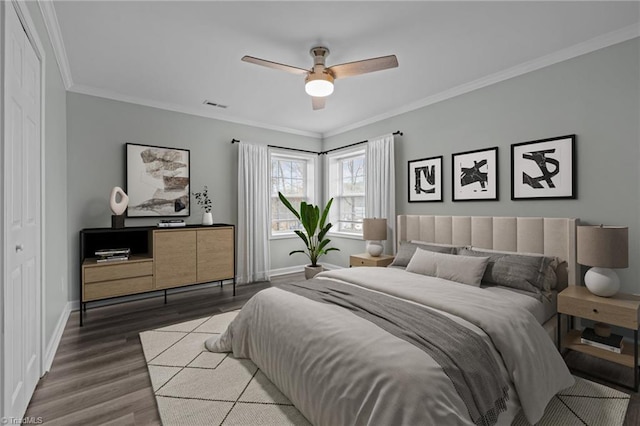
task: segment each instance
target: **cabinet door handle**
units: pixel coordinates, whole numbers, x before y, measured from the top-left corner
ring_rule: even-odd
[[[598,312],[599,311],[595,308],[594,307],[593,312],[597,314]]]

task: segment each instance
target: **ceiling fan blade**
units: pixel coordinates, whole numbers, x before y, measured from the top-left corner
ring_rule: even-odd
[[[306,74],[310,71],[300,68],[296,67],[278,63],[250,56],[245,56],[240,60],[250,63],[284,71],[295,74]]]
[[[347,63],[332,66],[328,68],[333,74],[336,79],[359,75],[391,68],[398,67],[398,62],[395,55],[390,55],[381,57]]]
[[[325,97],[312,97],[312,104],[313,110],[315,110],[324,109],[325,105]]]

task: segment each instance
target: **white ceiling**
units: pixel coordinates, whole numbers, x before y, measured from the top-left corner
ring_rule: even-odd
[[[581,47],[604,45],[637,35],[640,2],[390,2],[220,2],[152,1],[132,2],[92,1],[88,2],[55,2],[55,10],[64,47],[68,59],[71,90],[235,121],[307,134],[328,135],[425,104],[452,93],[518,73],[514,70],[532,69],[581,52]],[[337,81],[324,110],[312,111],[310,98],[304,93],[304,77],[240,62],[244,54],[309,69],[313,63],[308,51],[315,45],[325,45],[332,51],[326,63],[330,65],[396,53],[399,63],[398,68]],[[224,110],[202,105],[205,99],[229,106]]]

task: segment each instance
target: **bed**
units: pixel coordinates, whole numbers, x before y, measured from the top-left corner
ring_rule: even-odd
[[[576,280],[575,245],[576,219],[546,218],[423,216],[403,215],[397,217],[397,240],[401,250],[412,244],[466,247],[468,256],[436,254],[420,249],[411,257],[413,268],[354,268],[324,272],[311,281],[263,290],[248,301],[224,333],[205,342],[207,349],[218,352],[232,352],[237,357],[250,358],[314,425],[510,424],[520,409],[532,425],[540,419],[549,400],[559,391],[573,385],[573,379],[554,345],[552,337],[556,321],[553,312],[553,294]],[[490,284],[470,285],[415,271],[432,262],[444,271],[448,261],[457,266],[462,260],[468,267],[455,269],[454,274],[489,261],[489,255],[473,255],[472,251],[493,250],[497,260],[515,253],[528,254],[523,258],[538,254],[557,260],[555,289],[531,296],[520,290]]]

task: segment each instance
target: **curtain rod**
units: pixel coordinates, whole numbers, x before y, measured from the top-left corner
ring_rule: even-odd
[[[318,153],[323,155],[328,153],[350,147],[355,146],[369,142],[367,141],[369,140],[365,140],[358,142],[354,143],[344,146],[336,148],[335,148],[322,152]],[[402,132],[398,130],[398,131],[391,133],[395,135],[403,136],[403,132]]]
[[[322,153],[313,151],[294,148],[286,147],[271,145],[267,145],[267,147],[293,151],[301,152],[319,155]],[[231,144],[238,143],[240,143],[240,140],[236,140],[235,138],[231,140]]]
[[[322,155],[335,151],[346,148],[369,142],[368,140],[364,140],[359,142],[353,143],[342,147],[336,148],[321,152],[317,152],[313,151],[294,148],[286,147],[271,145],[267,145],[267,147],[293,151]],[[403,136],[403,132],[399,131],[395,131],[397,132],[393,132],[393,135]],[[231,144],[238,143],[241,141],[234,138],[231,140]]]

